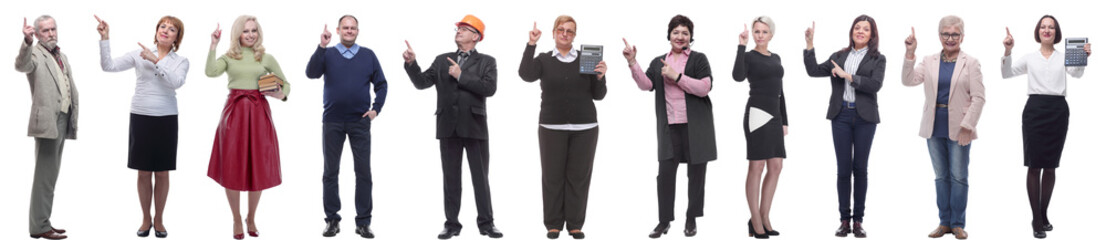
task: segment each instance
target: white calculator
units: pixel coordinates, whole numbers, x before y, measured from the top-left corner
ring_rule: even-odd
[[[1088,55],[1084,49],[1084,45],[1088,43],[1088,38],[1066,38],[1065,61],[1065,66],[1087,66],[1087,59]]]
[[[579,72],[582,74],[590,74],[594,75],[599,74],[594,71],[599,62],[603,60],[603,45],[592,45],[582,44],[580,54],[580,67]]]

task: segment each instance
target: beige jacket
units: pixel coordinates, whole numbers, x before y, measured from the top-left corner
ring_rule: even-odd
[[[49,52],[39,44],[33,44],[29,45],[22,40],[21,47],[15,63],[16,70],[27,74],[27,78],[29,83],[32,97],[32,104],[28,130],[28,136],[39,138],[56,139],[62,138],[69,139],[76,139],[78,112],[78,93],[72,77],[70,66],[63,52],[60,56],[62,61],[65,66],[64,73],[70,80],[70,88],[71,108],[69,112],[70,119],[68,132],[68,136],[58,136],[57,121],[58,114],[62,111],[61,106],[62,96],[59,89],[60,76],[55,76],[59,67]]]
[[[979,61],[965,53],[961,52],[958,57],[950,86],[950,93],[948,102],[949,120],[949,139],[958,139],[961,128],[966,128],[972,131],[971,139],[975,140],[978,136],[977,126],[985,100],[984,88]],[[902,69],[902,83],[906,86],[915,86],[924,83],[925,97],[921,126],[919,135],[924,138],[931,138],[933,132],[940,67],[940,54],[923,57],[921,64],[915,67],[915,60],[905,60]]]

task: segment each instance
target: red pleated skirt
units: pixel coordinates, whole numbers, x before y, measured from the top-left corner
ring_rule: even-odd
[[[229,189],[241,191],[259,191],[279,185],[281,181],[281,172],[277,137],[268,103],[264,96],[257,90],[249,90],[231,89],[216,131],[208,171],[208,176],[224,187]]]

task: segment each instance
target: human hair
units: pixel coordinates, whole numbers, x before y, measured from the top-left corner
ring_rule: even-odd
[[[879,41],[877,24],[873,18],[867,15],[862,14],[856,18],[850,26],[849,31],[849,44],[848,48],[841,50],[846,52],[850,49],[855,48],[855,42],[852,37],[854,28],[859,22],[864,21],[870,24],[871,31],[870,38],[867,45],[870,54],[867,55],[875,56],[879,55],[878,45],[878,41]]]
[[[1039,28],[1040,29],[1044,19],[1047,18],[1052,19],[1055,27],[1055,34],[1053,44],[1059,43],[1062,38],[1062,34],[1060,26],[1058,22],[1053,15],[1044,15],[1037,23],[1034,29],[1034,35],[1036,42],[1041,43]]]
[[[938,28],[939,33],[945,28],[950,26],[958,28],[963,35],[964,31],[964,25],[963,21],[960,17],[953,15],[948,15],[950,16],[943,17],[940,21],[939,26],[939,30]]]
[[[54,19],[52,16],[48,15],[42,15],[40,16],[34,20],[33,26],[35,31],[39,31],[40,27],[40,23],[46,20],[50,20]]]
[[[667,40],[671,40],[671,32],[677,27],[682,25],[688,28],[689,35],[690,35],[692,40],[694,36],[694,25],[692,21],[687,17],[683,15],[675,15],[670,21],[668,26],[668,30],[666,33]]]
[[[172,44],[172,51],[175,52],[179,49],[181,43],[185,32],[184,26],[181,20],[173,16],[168,15],[161,18],[155,26],[155,31],[160,28],[161,23],[168,23],[172,25],[177,28],[177,34],[176,38]],[[154,43],[157,44],[157,37],[155,32],[155,39]]]
[[[359,26],[359,22],[358,20],[355,16],[347,14],[348,15],[344,15],[339,18],[339,25],[342,23],[340,22],[346,18],[350,18],[353,19]]]
[[[264,55],[265,49],[262,44],[263,36],[262,28],[255,16],[245,15],[240,15],[233,24],[231,35],[231,46],[226,55],[234,59],[238,60],[242,59],[240,38],[245,28],[245,24],[250,21],[253,21],[257,27],[257,39],[252,47],[254,51],[254,57],[256,61],[260,62]]]
[[[762,23],[768,26],[769,30],[769,33],[774,34],[775,30],[775,27],[774,22],[770,17],[766,16],[761,16],[754,19],[753,24],[754,25],[757,23]]]
[[[557,17],[553,26],[553,29],[555,33],[557,27],[564,23],[569,22],[573,22],[571,23],[577,24],[575,20],[570,16],[566,15],[562,15]],[[576,28],[571,30],[576,31]]]

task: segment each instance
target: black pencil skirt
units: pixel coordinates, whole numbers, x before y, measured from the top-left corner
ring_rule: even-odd
[[[1024,165],[1031,168],[1057,168],[1064,148],[1068,128],[1070,111],[1064,96],[1044,95],[1030,95],[1023,111],[1022,122]]]
[[[177,115],[162,116],[149,116],[131,113],[130,118],[128,160],[128,168],[143,171],[164,171],[176,169],[176,162],[178,139],[178,119]]]

